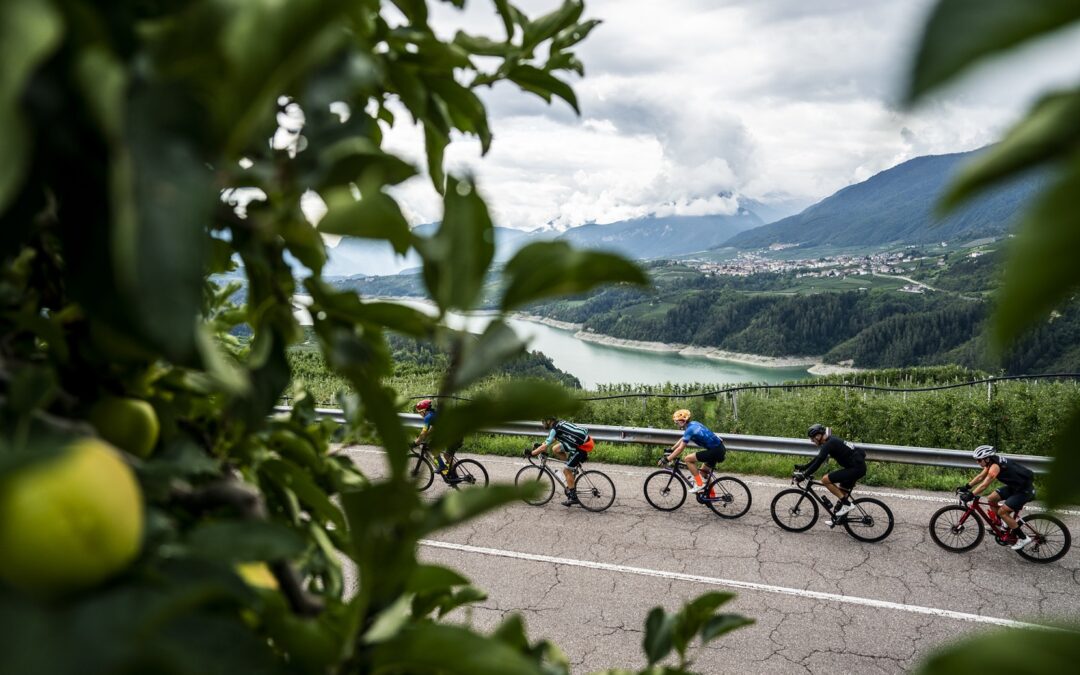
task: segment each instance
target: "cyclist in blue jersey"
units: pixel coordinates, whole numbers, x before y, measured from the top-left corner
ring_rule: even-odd
[[[424,399],[415,404],[414,410],[423,415],[423,427],[411,446],[416,447],[426,442],[432,431],[433,425],[438,413],[434,406],[433,401],[429,399]],[[462,447],[462,442],[460,441],[447,447],[445,451],[440,453],[432,453],[436,459],[438,472],[445,477],[452,477],[454,458],[457,451]]]
[[[677,427],[684,432],[682,438],[671,448],[670,453],[661,459],[661,463],[671,462],[678,458],[690,441],[704,449],[687,455],[684,459],[694,478],[695,486],[689,490],[694,494],[701,492],[704,488],[704,482],[698,466],[699,460],[711,469],[719,462],[723,462],[726,452],[722,439],[698,421],[691,421],[692,413],[686,409],[680,409],[673,412],[673,420]]]

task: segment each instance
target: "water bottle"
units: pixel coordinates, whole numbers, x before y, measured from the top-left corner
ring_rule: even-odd
[[[828,497],[823,495],[821,498],[827,508],[832,509],[833,505],[831,501]]]

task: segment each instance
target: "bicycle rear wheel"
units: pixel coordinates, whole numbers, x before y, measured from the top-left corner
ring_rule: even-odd
[[[872,498],[860,498],[852,501],[854,509],[842,517],[844,527],[851,536],[861,541],[868,542],[876,542],[884,539],[890,534],[894,526],[894,519],[891,511],[882,501]]]
[[[816,522],[819,516],[819,508],[815,500],[803,490],[792,488],[780,491],[771,502],[771,512],[773,520],[783,529],[794,532],[802,532],[811,528]]]
[[[725,476],[718,478],[709,486],[716,498],[707,497],[705,502],[714,513],[723,518],[733,519],[743,516],[749,509],[752,502],[752,495],[745,483],[735,477]]]
[[[407,466],[410,481],[413,483],[418,491],[425,491],[431,486],[434,478],[434,469],[430,461],[419,453],[414,452],[410,454]]]
[[[1071,536],[1069,530],[1062,521],[1053,516],[1045,514],[1034,514],[1023,517],[1024,524],[1022,528],[1026,535],[1034,539],[1034,543],[1016,551],[1020,556],[1032,562],[1045,563],[1056,561],[1065,555],[1071,547]]]
[[[554,496],[555,486],[554,478],[544,468],[529,465],[521,468],[515,478],[515,485],[520,486],[533,485],[537,486],[533,495],[527,498],[523,498],[526,503],[536,506],[546,504]]]
[[[575,486],[578,499],[582,507],[590,511],[597,512],[605,510],[611,506],[615,498],[615,485],[608,476],[598,471],[592,470],[583,472],[576,477]]]
[[[643,489],[646,501],[654,508],[664,511],[673,511],[679,508],[685,501],[687,494],[687,489],[683,480],[670,470],[658,470],[647,477],[643,485]]]
[[[944,549],[958,553],[968,551],[974,548],[983,540],[985,528],[981,520],[974,511],[969,512],[969,507],[953,504],[939,509],[931,518],[929,526],[930,534],[934,542]]]
[[[454,478],[461,479],[456,483],[454,487],[474,485],[481,487],[486,487],[489,482],[487,471],[480,462],[470,459],[461,459],[454,462],[451,479],[452,482]]]

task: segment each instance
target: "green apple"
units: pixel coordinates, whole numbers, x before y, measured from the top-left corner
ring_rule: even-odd
[[[109,396],[101,399],[91,407],[88,419],[102,437],[117,447],[141,458],[146,458],[151,454],[157,442],[160,429],[159,421],[153,408],[148,402],[138,399]]]
[[[6,475],[0,485],[0,578],[12,586],[33,594],[50,596],[93,586],[125,568],[136,558],[142,545],[144,521],[143,497],[134,473],[116,449],[98,438],[85,438],[70,443],[55,457],[28,465]]]

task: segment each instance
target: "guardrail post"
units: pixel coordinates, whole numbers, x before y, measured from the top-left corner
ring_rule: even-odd
[[[987,385],[987,402],[989,403],[991,402],[992,390],[992,381],[988,380]]]
[[[732,395],[733,419],[737,421],[738,419],[737,394],[737,392],[733,392]]]

